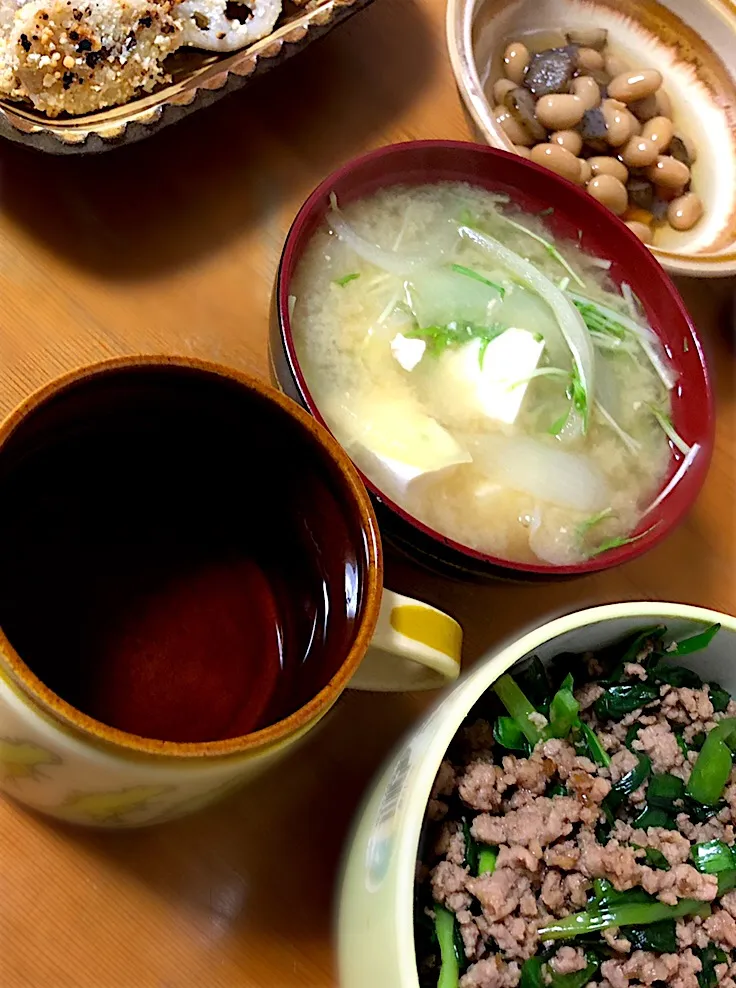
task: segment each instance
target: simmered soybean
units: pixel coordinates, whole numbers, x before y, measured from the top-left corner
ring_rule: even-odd
[[[691,167],[696,159],[696,149],[688,137],[676,132],[671,101],[663,86],[663,76],[657,69],[627,65],[625,53],[608,48],[608,32],[601,27],[566,31],[568,45],[538,50],[532,40],[511,39],[503,54],[504,75],[493,83],[494,112],[498,125],[517,153],[547,167],[584,188],[621,218],[643,243],[652,243],[658,226],[664,222],[677,231],[691,230],[703,215],[703,203],[691,187]]]

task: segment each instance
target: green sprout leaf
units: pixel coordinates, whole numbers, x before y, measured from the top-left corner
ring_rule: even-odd
[[[676,431],[669,416],[649,403],[647,406],[668,438],[679,451],[685,456],[691,453],[691,448]]]
[[[615,537],[605,540],[594,549],[588,552],[588,557],[591,558],[598,556],[606,552],[631,544],[636,543],[647,535],[657,526],[655,525],[646,530],[646,531],[634,536],[624,537]]]
[[[339,286],[343,287],[349,283],[361,277],[359,272],[355,272],[344,275],[341,278],[335,279],[334,283]]]
[[[461,264],[453,263],[450,267],[455,272],[461,274],[496,290],[500,295],[502,299],[505,294],[505,289],[500,285],[477,272]]]
[[[591,529],[595,527],[601,522],[613,516],[615,511],[610,507],[608,507],[586,519],[576,527],[576,534],[578,541],[583,541]]]
[[[554,421],[547,431],[551,435],[558,436],[563,430],[569,418],[571,410],[571,406],[561,417]]]
[[[555,245],[541,236],[535,233],[522,224],[511,219],[507,216],[502,216],[505,221],[520,232],[524,233],[542,245],[547,252],[557,263],[561,265],[572,279],[582,288],[586,287],[585,283],[565,259]]]
[[[426,341],[428,350],[433,356],[440,356],[446,349],[464,345],[476,339],[481,340],[481,349],[479,355],[481,363],[487,347],[490,342],[505,332],[506,328],[498,325],[488,326],[479,326],[468,322],[452,321],[446,325],[413,329],[405,334],[407,338],[418,338]]]

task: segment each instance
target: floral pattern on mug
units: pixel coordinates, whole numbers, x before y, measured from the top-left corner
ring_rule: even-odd
[[[12,784],[17,785],[20,780],[27,780],[40,781],[48,776],[43,770],[45,766],[59,765],[63,762],[56,754],[28,740],[20,739],[0,738],[0,784]]]
[[[76,791],[72,792],[57,810],[59,816],[69,815],[77,819],[81,816],[93,824],[108,825],[124,820],[131,815],[143,811],[148,811],[150,802],[166,794],[175,791],[173,786],[150,786],[140,785],[109,792],[90,792]]]

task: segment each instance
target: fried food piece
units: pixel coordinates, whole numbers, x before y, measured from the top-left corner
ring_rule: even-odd
[[[26,0],[0,0],[0,29],[4,34],[8,32],[12,26],[14,17],[16,12],[23,4]]]
[[[263,37],[271,32],[281,12],[281,0],[250,0],[246,3],[233,3],[226,0],[182,0],[176,12],[183,24],[183,44],[214,51],[235,51]]]
[[[37,109],[52,118],[61,113],[82,114],[125,103],[140,92],[148,92],[168,78],[163,66],[164,59],[181,44],[181,26],[172,15],[177,0],[32,0],[16,12],[6,45],[9,65],[15,70],[11,96],[29,98]],[[8,84],[1,73],[0,84]]]
[[[6,42],[12,28],[16,11],[26,0],[0,0],[0,94],[8,94],[12,92],[15,82],[15,67],[13,54]]]

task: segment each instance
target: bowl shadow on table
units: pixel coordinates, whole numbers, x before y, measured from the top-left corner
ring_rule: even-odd
[[[145,829],[117,832],[82,829],[47,820],[43,820],[85,854],[101,859],[106,874],[120,870],[155,893],[194,928],[193,933],[219,942],[224,937],[286,936],[290,942],[328,940],[332,932],[334,892],[343,848],[355,813],[372,776],[397,740],[433,698],[429,696],[361,694],[346,693],[326,719],[292,755],[226,800],[188,818]]]
[[[694,321],[696,326],[707,318],[708,312],[717,311],[717,317],[713,322],[732,356],[736,356],[736,277],[720,279],[706,283],[701,279],[682,277],[675,277],[674,282],[686,305]],[[716,377],[717,383],[721,385],[720,376],[721,369],[717,362],[711,359],[710,367]],[[733,394],[734,367],[729,367],[730,375],[729,381]]]
[[[707,335],[701,331],[700,336],[713,380],[716,405],[716,427],[719,432],[721,428],[730,429],[734,422],[723,422],[722,418],[733,408],[736,397],[736,335],[736,278],[721,278],[707,282],[697,278],[675,278],[674,282],[696,326],[712,325],[712,332]]]
[[[278,209],[296,193],[305,198],[328,170],[365,149],[426,86],[438,55],[426,14],[417,0],[380,0],[295,57],[234,94],[139,143],[91,156],[51,156],[8,142],[0,145],[0,209],[69,263],[117,280],[147,279],[205,257],[255,225],[280,221]],[[277,234],[283,241],[286,225]]]

